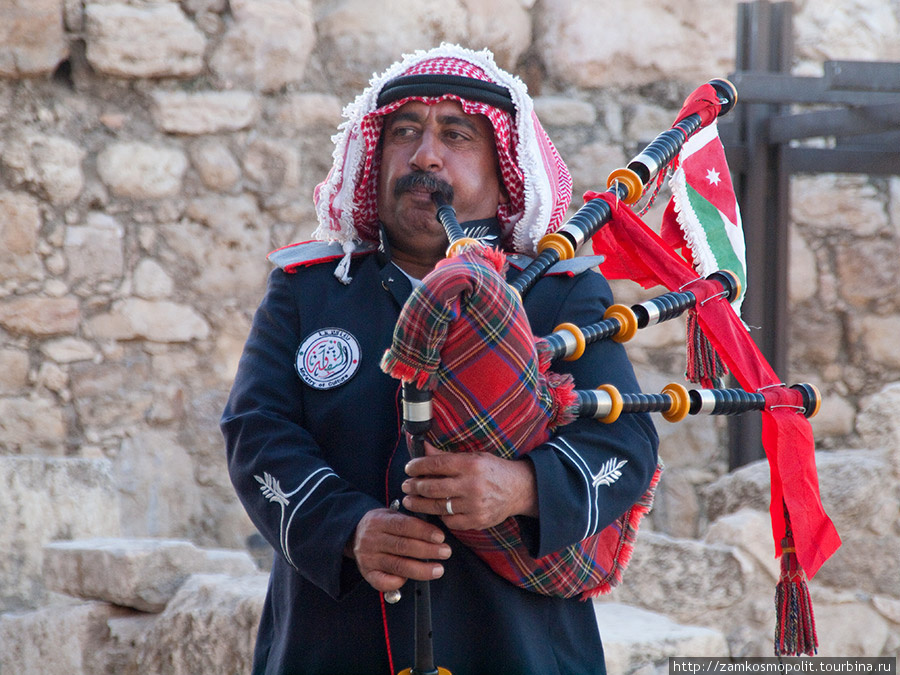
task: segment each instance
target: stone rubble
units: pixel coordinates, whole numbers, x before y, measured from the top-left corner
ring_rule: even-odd
[[[0,487],[0,673],[51,675],[246,672],[266,580],[245,555],[263,562],[271,555],[237,501],[227,475],[217,422],[269,270],[267,251],[310,236],[314,226],[311,192],[328,170],[341,107],[401,53],[452,41],[493,48],[499,64],[520,76],[535,96],[535,108],[572,170],[576,195],[604,184],[609,171],[626,163],[637,145],[667,127],[691,88],[732,71],[737,2],[637,0],[622,12],[591,0],[426,0],[416,3],[356,0],[11,0],[0,7]],[[845,543],[811,583],[823,655],[893,655],[900,651],[900,357],[896,344],[900,307],[900,177],[801,175],[791,178],[790,365],[785,380],[814,382],[823,393],[822,411],[812,420],[823,501]],[[623,585],[595,604],[614,675],[657,675],[669,656],[770,655],[774,612],[772,597],[778,563],[771,556],[768,467],[760,462],[728,474],[723,419],[693,419],[677,425],[658,423],[667,468]],[[828,59],[900,61],[900,6],[875,0],[796,0],[793,4],[795,74],[819,77]],[[656,391],[683,372],[683,323],[673,321],[640,333],[628,348],[645,391]],[[629,304],[647,296],[632,284],[614,283],[617,300]],[[658,227],[667,193],[664,187],[647,223]]]
[[[100,538],[49,543],[44,548],[43,576],[49,590],[83,599],[97,600],[146,612],[162,612],[189,575],[205,573],[237,576],[256,572],[256,565],[246,552],[232,551],[201,550],[189,542],[179,540]]]

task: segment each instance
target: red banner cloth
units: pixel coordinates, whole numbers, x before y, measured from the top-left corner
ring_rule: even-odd
[[[725,297],[714,297],[696,305],[698,322],[713,347],[743,388],[748,391],[761,391],[767,398],[766,408],[762,413],[762,443],[770,466],[771,482],[770,510],[776,555],[781,555],[785,526],[785,505],[793,532],[798,560],[810,579],[841,544],[840,537],[821,503],[815,462],[814,441],[809,421],[795,409],[803,403],[800,392],[784,387]],[[628,278],[648,288],[661,284],[669,290],[678,290],[699,280],[696,271],[624,204],[609,193],[587,192],[584,200],[603,199],[610,205],[614,218],[591,239],[594,252],[607,257],[600,269],[608,279]]]
[[[706,126],[716,119],[720,112],[722,105],[720,101],[719,96],[712,84],[707,83],[697,88],[686,98],[673,126],[685,118],[692,114],[698,114],[701,119],[701,126]]]

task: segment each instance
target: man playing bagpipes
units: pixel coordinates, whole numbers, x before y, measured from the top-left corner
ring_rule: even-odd
[[[435,655],[454,675],[605,673],[604,659],[592,603],[582,601],[615,584],[627,559],[639,517],[647,510],[657,467],[657,436],[647,413],[626,414],[610,424],[564,417],[560,407],[575,384],[588,389],[607,383],[626,393],[640,390],[622,345],[610,340],[592,345],[579,360],[554,362],[552,375],[536,351],[533,336],[547,335],[562,321],[585,325],[601,320],[613,297],[604,278],[593,270],[597,257],[559,262],[531,288],[522,301],[528,324],[514,323],[529,338],[509,343],[490,335],[519,305],[496,275],[514,277],[543,236],[560,228],[572,195],[570,174],[537,119],[523,82],[497,67],[490,54],[446,45],[408,56],[380,75],[345,111],[328,177],[316,188],[317,241],[288,246],[269,255],[277,266],[256,315],[221,423],[233,485],[255,525],[276,550],[255,651],[253,673],[389,674],[413,662],[414,598],[407,580],[430,581]],[[508,253],[509,257],[464,253],[453,263],[467,266],[456,297],[433,306],[454,311],[477,285],[484,307],[466,317],[475,333],[461,338],[463,351],[485,340],[491,348],[440,372],[434,426],[423,456],[411,460],[404,432],[400,381],[381,370],[396,330],[421,337],[428,327],[397,322],[410,295],[446,256],[447,235],[436,219],[433,192],[452,204],[467,236]],[[487,420],[481,410],[437,408],[441,389],[452,390],[468,366],[479,373],[493,400],[511,400]],[[506,428],[529,419],[536,408],[542,423],[506,438]],[[523,389],[535,402],[524,403],[518,393]]]

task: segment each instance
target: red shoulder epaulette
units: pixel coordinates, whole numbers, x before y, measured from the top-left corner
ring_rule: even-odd
[[[322,241],[305,241],[287,245],[277,249],[268,254],[267,259],[284,271],[290,273],[295,271],[300,267],[305,267],[332,261],[340,260],[345,255],[340,243],[335,241],[328,242]],[[352,255],[355,257],[373,252],[377,247],[373,244],[364,243],[358,245]]]

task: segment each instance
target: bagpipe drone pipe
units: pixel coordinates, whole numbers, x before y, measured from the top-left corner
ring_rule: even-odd
[[[772,477],[771,514],[776,555],[782,555],[782,576],[777,592],[776,654],[814,654],[818,645],[806,582],[841,543],[821,504],[813,454],[814,443],[808,418],[818,411],[821,396],[812,384],[786,386],[775,376],[731,304],[742,290],[736,273],[721,269],[705,277],[630,210],[650,183],[669,169],[688,139],[734,107],[737,93],[729,81],[713,80],[691,93],[672,127],[663,132],[623,168],[610,173],[607,192],[585,194],[585,203],[563,227],[540,240],[537,257],[509,283],[504,276],[506,262],[503,254],[464,237],[452,207],[436,192],[437,217],[448,232],[448,254],[413,292],[400,314],[391,347],[382,360],[382,370],[403,382],[404,418],[413,456],[423,453],[425,439],[437,447],[454,451],[489,451],[507,458],[520,456],[547,440],[555,430],[578,417],[591,417],[607,423],[632,412],[659,412],[671,422],[696,414],[737,414],[753,410],[762,412],[764,445]],[[660,472],[658,468],[648,492],[612,525],[585,540],[541,559],[531,558],[515,517],[483,531],[453,531],[455,535],[508,581],[535,592],[584,599],[609,591],[620,579],[631,550],[640,518],[649,510]],[[551,371],[553,359],[577,359],[591,343],[609,339],[626,342],[637,330],[686,313],[701,337],[740,384],[741,389],[716,389],[709,369],[694,369],[703,388],[688,391],[680,384],[668,385],[661,394],[624,393],[610,385],[594,390],[577,390],[569,379]],[[583,328],[564,323],[544,338],[533,336],[521,299],[556,262],[571,259],[587,241],[607,261],[600,267],[606,278],[628,278],[647,288],[663,285],[669,292],[635,306],[609,306],[602,321]],[[515,400],[494,400],[491,385],[478,382],[497,376],[490,367],[472,367],[497,347],[486,335],[502,340],[504,360],[518,362],[526,385]],[[472,437],[469,415],[472,411],[502,428]],[[451,375],[466,386],[447,386]],[[471,401],[472,391],[485,394]]]

